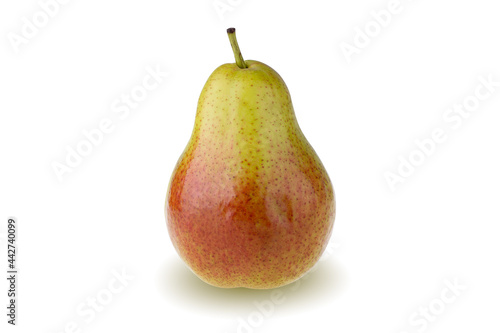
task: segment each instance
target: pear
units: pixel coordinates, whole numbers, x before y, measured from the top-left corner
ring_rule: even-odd
[[[261,62],[243,59],[236,40],[234,27],[227,30],[237,63],[222,64],[211,74],[202,91],[198,103],[194,127],[191,137],[174,170],[168,188],[165,210],[169,234],[176,251],[193,272],[202,280],[211,285],[224,288],[244,287],[254,289],[270,289],[288,284],[300,278],[318,261],[331,236],[335,214],[335,199],[331,181],[322,163],[302,132],[297,121],[288,89],[280,75],[270,67]]]

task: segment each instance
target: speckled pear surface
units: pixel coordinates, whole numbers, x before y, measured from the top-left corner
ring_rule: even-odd
[[[165,206],[169,235],[179,255],[199,278],[212,285],[225,288],[240,287],[259,289],[275,288],[292,282],[304,275],[318,260],[325,248],[331,235],[335,213],[335,202],[332,184],[320,160],[304,136],[296,120],[289,92],[282,78],[270,67],[260,62],[248,60],[243,70],[235,64],[225,64],[216,69],[205,84],[199,99],[194,128],[189,142],[178,162],[171,177]]]

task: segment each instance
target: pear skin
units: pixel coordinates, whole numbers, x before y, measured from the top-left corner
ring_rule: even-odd
[[[319,260],[331,236],[336,209],[333,186],[321,161],[303,134],[296,119],[289,91],[280,75],[270,67],[258,61],[244,61],[238,48],[235,52],[236,60],[240,55],[242,68],[235,63],[221,65],[209,77],[200,95],[192,135],[173,172],[167,194],[165,210],[170,238],[179,255],[199,278],[211,285],[224,288],[245,287],[255,289],[271,289],[288,284],[300,278]]]

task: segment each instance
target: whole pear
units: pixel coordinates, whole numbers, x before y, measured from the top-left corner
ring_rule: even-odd
[[[211,74],[200,95],[192,135],[173,172],[167,194],[165,209],[169,234],[175,248],[182,259],[200,279],[214,286],[226,288],[243,287],[255,289],[275,288],[292,282],[304,275],[318,261],[330,238],[335,216],[335,203],[333,187],[324,166],[302,132],[296,119],[289,91],[280,75],[270,67],[258,61],[243,60],[236,40],[234,28],[229,28],[228,33],[237,63],[223,64]]]

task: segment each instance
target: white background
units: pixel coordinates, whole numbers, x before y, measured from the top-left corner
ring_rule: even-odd
[[[15,48],[12,35],[22,36],[23,26],[42,10],[36,0],[19,0],[0,3],[0,157],[1,266],[6,270],[6,217],[16,216],[19,224],[19,291],[18,326],[6,325],[7,283],[1,278],[1,330],[25,332],[389,332],[498,332],[500,328],[499,211],[500,192],[499,125],[500,89],[498,85],[460,124],[443,119],[448,109],[467,100],[472,103],[481,76],[500,82],[499,5],[491,0],[457,1],[401,0],[399,10],[380,31],[372,30],[369,45],[358,44],[358,52],[347,58],[340,47],[360,38],[356,29],[378,28],[369,12],[387,9],[389,1],[307,1],[221,0],[231,8],[219,16],[211,0],[184,1],[134,0],[72,0],[62,5],[39,31]],[[164,199],[171,173],[191,134],[198,96],[208,76],[218,65],[234,61],[225,30],[235,25],[243,57],[267,63],[282,76],[290,89],[299,124],[327,168],[337,195],[337,217],[328,254],[301,282],[281,288],[281,302],[272,304],[271,291],[223,290],[204,284],[184,266],[170,242],[164,218]],[[104,118],[112,120],[114,128],[60,182],[52,166],[54,162],[65,163],[68,147],[75,149],[85,138],[81,131],[96,129]],[[112,104],[141,84],[148,67],[170,73],[127,117],[113,111]],[[397,183],[392,191],[384,175],[389,171],[397,175],[400,159],[423,158],[414,140],[428,140],[439,127],[447,137]],[[86,303],[95,297],[107,303],[95,311]],[[113,278],[123,270],[131,279],[122,285]],[[452,293],[447,284],[457,283],[467,289]],[[430,307],[428,318],[418,314]]]

